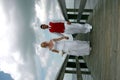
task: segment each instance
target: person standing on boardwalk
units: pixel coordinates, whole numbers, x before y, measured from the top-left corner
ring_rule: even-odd
[[[91,54],[90,53],[90,51],[91,49],[88,41],[82,41],[76,40],[72,41],[64,40],[62,39],[70,39],[68,37],[64,36],[63,37],[52,39],[48,42],[46,42],[46,41],[41,43],[41,47],[46,48],[47,48],[51,51],[56,53],[64,55],[63,54],[65,53],[69,55],[79,56],[83,56]]]
[[[49,22],[49,25],[45,24],[43,24],[39,27],[42,29],[49,29],[49,32],[53,33],[57,33],[58,34],[59,33],[60,34],[64,33],[69,34],[82,33],[86,33],[91,32],[89,31],[93,28],[92,27],[91,25],[86,23],[86,24],[72,23],[68,21],[66,22],[61,21],[63,22],[59,22],[53,21],[55,22]]]

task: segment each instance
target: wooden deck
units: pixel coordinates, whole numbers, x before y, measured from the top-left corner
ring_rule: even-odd
[[[93,12],[89,18],[88,23],[90,23],[93,27],[93,29],[90,34],[90,39],[92,46],[92,48],[91,55],[84,57],[84,58],[87,63],[88,67],[90,70],[94,80],[120,80],[120,0],[99,0],[99,2],[97,6],[95,8]],[[78,34],[77,38],[81,37]]]

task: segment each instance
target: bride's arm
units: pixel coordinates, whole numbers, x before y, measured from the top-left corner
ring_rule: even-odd
[[[62,55],[62,56],[66,53],[62,51],[59,51],[54,49],[50,51],[55,52],[58,54]]]
[[[69,39],[69,37],[65,36],[62,37],[53,39],[51,40],[55,41],[59,41],[63,39]]]
[[[53,49],[50,51],[57,53],[59,53],[59,51],[55,49]]]

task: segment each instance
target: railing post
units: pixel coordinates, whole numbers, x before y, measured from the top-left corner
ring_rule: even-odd
[[[82,77],[81,71],[80,70],[80,66],[79,62],[78,57],[74,58],[76,59],[76,70],[77,76],[77,80],[83,80]]]
[[[60,71],[59,71],[57,76],[55,80],[63,80],[66,67],[69,57],[69,55],[67,55],[66,58],[63,63],[60,69]]]
[[[77,22],[81,21],[80,20],[85,7],[87,0],[81,0],[80,3],[79,10],[78,8],[78,13]]]
[[[68,18],[66,7],[66,5],[65,0],[58,0],[59,5],[61,9],[61,11],[63,15],[65,20],[68,21],[69,21]]]

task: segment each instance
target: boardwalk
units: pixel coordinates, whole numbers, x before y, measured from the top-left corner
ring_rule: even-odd
[[[87,2],[86,8],[92,8],[93,10],[93,12],[89,17],[87,22],[91,24],[93,27],[92,31],[90,33],[86,34],[78,34],[76,37],[76,39],[85,40],[90,40],[90,41],[92,45],[92,50],[90,55],[88,56],[84,56],[84,59],[87,64],[88,67],[91,72],[91,74],[93,78],[93,80],[120,80],[120,33],[119,35],[120,29],[120,0],[88,0]],[[96,4],[97,2],[97,5],[93,6],[94,2]],[[89,80],[89,78],[86,78],[86,80]],[[73,66],[72,64],[69,66]],[[67,71],[65,72],[69,72],[71,71]]]
[[[92,44],[92,48],[91,55],[86,57],[84,57],[85,61],[86,61],[88,66],[91,71],[92,75],[94,79],[95,80],[120,80],[120,32],[119,34],[120,30],[120,0],[99,0],[99,2],[97,6],[95,8],[92,15],[89,18],[88,22],[93,25],[93,29],[91,33],[90,34],[90,40]]]

